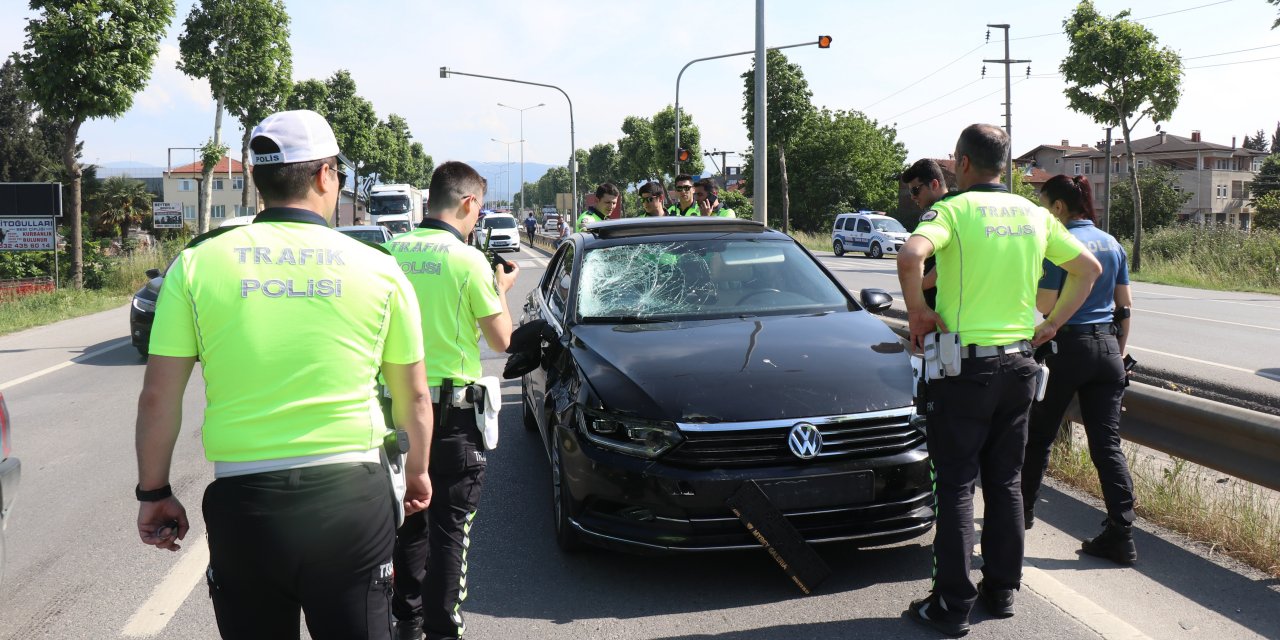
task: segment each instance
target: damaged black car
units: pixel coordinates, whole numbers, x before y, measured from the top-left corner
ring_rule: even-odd
[[[814,257],[788,236],[751,221],[714,218],[651,218],[599,222],[565,240],[527,301],[508,365],[508,377],[521,376],[524,424],[538,435],[549,461],[551,504],[557,542],[566,551],[587,543],[630,551],[662,553],[759,548],[756,541],[725,502],[746,483],[753,482],[808,543],[846,542],[869,547],[926,534],[935,520],[923,418],[913,410],[911,363],[903,342],[873,314],[887,308],[893,299],[882,290],[865,289],[856,301]]]

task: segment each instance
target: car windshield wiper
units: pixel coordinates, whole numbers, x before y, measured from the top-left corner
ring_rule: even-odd
[[[674,320],[669,318],[661,318],[634,316],[592,316],[583,318],[583,322],[590,323],[617,324],[641,324],[674,322]]]

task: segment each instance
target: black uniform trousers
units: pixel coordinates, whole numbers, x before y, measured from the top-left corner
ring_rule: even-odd
[[[299,611],[304,613],[312,639],[390,639],[391,561],[395,527],[390,484],[385,469],[375,462],[327,465],[217,479],[205,489],[203,504],[210,556],[207,580],[221,637],[232,640],[299,638]]]
[[[985,507],[981,540],[984,579],[989,590],[1017,589],[1020,585],[1024,538],[1020,475],[1027,436],[1028,413],[1034,394],[1035,374],[1039,367],[1027,352],[963,360],[960,375],[928,382],[927,440],[934,479],[936,526],[933,548],[933,591],[944,599],[949,610],[968,614],[978,594],[970,578],[970,558],[974,544],[973,489],[980,475]]]
[[[1109,519],[1117,523],[1131,523],[1135,520],[1133,486],[1119,433],[1122,399],[1126,383],[1126,376],[1117,338],[1109,331],[1110,325],[1100,325],[1097,332],[1083,332],[1072,325],[1059,332],[1056,339],[1060,351],[1045,358],[1051,372],[1044,400],[1035,404],[1032,409],[1022,482],[1022,495],[1026,505],[1034,505],[1039,493],[1044,473],[1065,412],[1072,398],[1078,394],[1091,457],[1097,470]]]
[[[467,595],[467,571],[470,537],[480,495],[486,465],[485,456],[473,408],[449,408],[448,425],[440,426],[441,404],[432,405],[437,422],[433,435],[428,474],[432,483],[433,494],[429,507],[424,511],[407,516],[396,534],[394,595],[391,609],[398,620],[406,620],[421,616],[426,637],[433,640],[461,637],[465,629],[461,606]]]

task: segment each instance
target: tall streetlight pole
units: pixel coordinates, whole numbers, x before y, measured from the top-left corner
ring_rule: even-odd
[[[999,28],[1004,30],[1004,59],[998,60],[984,60],[984,62],[1005,64],[1005,80],[1006,132],[1010,139],[1010,143],[1006,159],[1006,180],[1007,186],[1010,191],[1014,190],[1013,179],[1012,148],[1011,115],[1012,111],[1011,100],[1011,90],[1010,65],[1018,63],[1030,63],[1032,60],[1018,60],[1010,59],[1009,36],[1010,24],[988,24],[988,28]]]
[[[675,148],[674,153],[676,174],[680,174],[680,161],[679,157],[681,124],[680,117],[680,87],[683,74],[688,67],[697,62],[732,57],[756,54],[755,50],[738,52],[695,59],[685,64],[678,74],[677,78],[675,100]],[[768,48],[770,50],[779,50],[807,46],[816,45],[824,49],[829,47],[832,40],[831,36],[819,36],[818,40],[807,42]]]
[[[767,54],[765,44],[765,0],[756,0],[755,82],[754,97],[753,158],[754,175],[752,185],[754,199],[753,208],[753,219],[767,226],[767,161],[768,157],[767,116]],[[678,113],[675,122],[679,123]]]
[[[511,145],[524,142],[523,138],[516,141],[509,141],[499,140],[495,138],[491,138],[491,140],[500,144],[503,144],[507,146],[507,163],[505,168],[507,173],[507,200],[509,205],[512,193],[510,187],[510,167],[511,161],[510,154]]]
[[[520,116],[520,176],[521,196],[520,209],[516,216],[517,218],[524,214],[525,204],[524,169],[524,157],[523,152],[524,148],[523,127],[523,112],[528,110],[545,106],[545,103],[540,103],[529,107],[521,108],[514,107],[501,103],[496,103],[500,107],[511,109],[519,112]]]
[[[576,147],[572,101],[564,90],[554,85],[520,80],[476,74],[455,71],[443,66],[440,69],[440,78],[447,78],[453,75],[467,76],[550,88],[559,91],[565,97],[569,107],[570,123],[571,149],[569,156],[569,161],[571,173],[573,205],[575,212],[578,208]]]

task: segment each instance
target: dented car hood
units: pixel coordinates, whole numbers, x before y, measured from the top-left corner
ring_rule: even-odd
[[[864,311],[798,316],[774,316],[676,322],[610,325],[582,324],[573,327],[569,349],[593,391],[608,410],[656,420],[704,423],[750,421],[858,413],[911,405],[912,371],[903,342],[880,321]]]

